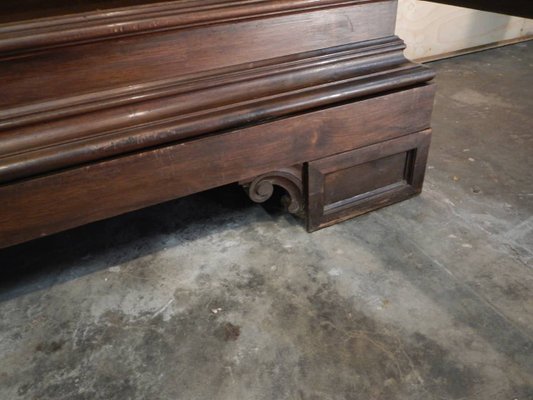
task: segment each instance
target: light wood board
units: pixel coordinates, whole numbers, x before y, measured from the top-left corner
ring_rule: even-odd
[[[409,58],[417,60],[425,60],[436,59],[481,48],[533,38],[533,20],[492,13],[418,0],[399,0],[396,34],[407,42],[406,54]]]

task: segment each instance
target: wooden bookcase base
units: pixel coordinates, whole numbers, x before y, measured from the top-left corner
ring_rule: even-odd
[[[208,189],[235,182],[245,185],[252,199],[258,202],[265,201],[271,194],[271,186],[278,185],[290,194],[289,211],[306,218],[311,231],[405,198],[420,190],[429,140],[429,129],[435,85],[425,84],[416,87],[225,133],[201,138],[19,181],[0,185],[2,208],[0,215],[0,248],[8,246]],[[379,192],[390,185],[394,186],[384,193]]]
[[[0,248],[6,247],[230,183],[240,182],[254,201],[266,201],[278,185],[287,192],[287,210],[306,219],[311,231],[418,193],[422,183],[435,87],[431,69],[406,60],[403,41],[394,35],[397,1],[391,0],[286,0],[282,1],[120,0],[106,3],[110,9],[101,9],[91,0],[76,5],[70,1],[44,2],[6,0],[4,16],[0,19],[0,201]]]

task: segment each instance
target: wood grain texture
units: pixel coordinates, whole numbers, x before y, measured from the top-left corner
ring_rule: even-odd
[[[77,4],[73,1],[59,0],[34,4],[34,9],[28,8],[34,0],[4,0],[0,6],[3,17],[0,22],[4,22],[0,27],[0,52],[21,52],[54,46],[75,44],[85,42],[153,32],[171,29],[184,29],[226,23],[232,23],[272,16],[306,12],[335,7],[339,7],[376,2],[382,2],[387,0],[219,0],[155,1],[127,0],[99,1],[105,6],[99,10],[95,0],[91,0]],[[49,18],[39,18],[47,14]],[[131,7],[116,8],[122,5]],[[25,20],[25,13],[30,19]]]
[[[324,204],[330,207],[336,203],[343,202],[347,199],[366,194],[382,188],[395,184],[404,180],[405,167],[408,156],[407,152],[401,152],[386,156],[382,156],[376,159],[371,159],[363,163],[358,159],[358,164],[325,174],[324,179]]]
[[[0,211],[0,248],[49,234],[225,184],[250,179],[276,169],[309,161],[429,128],[434,92],[434,85],[424,85],[415,88],[342,105],[209,137],[189,141],[28,180],[0,186],[0,197],[2,204]]]
[[[228,102],[228,91],[236,92],[243,98],[251,97],[250,91],[257,91],[257,97],[283,91],[279,88],[297,89],[309,84],[331,81],[335,78],[342,79],[359,73],[377,71],[407,62],[402,52],[405,48],[404,42],[394,36],[383,38],[270,59],[256,61],[251,64],[237,65],[208,71],[182,75],[177,70],[172,78],[119,87],[90,93],[83,95],[77,94],[48,101],[44,98],[39,102],[26,105],[13,104],[0,110],[0,129],[12,128],[55,119],[123,106],[133,106],[144,101],[172,97],[180,94],[201,91],[205,94],[203,101],[210,101],[206,97],[223,97]],[[202,103],[201,107],[208,107],[210,103]],[[333,69],[337,75],[331,75]],[[183,99],[173,98],[177,102]],[[141,122],[150,121],[144,118]]]
[[[253,63],[262,60],[394,35],[395,3],[387,1],[364,3],[358,1],[353,4],[338,8],[327,8],[300,14],[274,15],[263,18],[160,31],[148,34],[130,36],[13,56],[4,52],[4,61],[0,52],[0,79],[3,83],[3,95],[0,99],[0,108],[8,108],[67,97],[75,93],[79,95],[177,77],[236,65]],[[296,36],[299,40],[286,40]],[[36,92],[35,88],[47,88]],[[356,21],[367,21],[363,24]]]
[[[0,140],[2,144],[0,151],[0,181],[8,181],[166,143],[291,115],[303,111],[418,84],[430,79],[435,75],[428,68],[410,63],[402,56],[403,44],[396,36],[362,43],[338,47],[272,60],[256,67],[238,68],[211,76],[183,81],[169,81],[152,85],[144,85],[136,90],[122,91],[82,99],[78,102],[63,102],[4,112],[4,119],[0,121]]]
[[[65,17],[74,14],[90,14],[94,12],[108,11],[111,10],[116,11],[117,8],[128,8],[134,6],[147,5],[155,3],[161,3],[165,0],[48,0],[44,2],[41,0],[20,0],[16,1],[10,0],[5,0],[0,3],[0,23],[19,23],[22,21],[39,20],[44,18],[59,17]]]

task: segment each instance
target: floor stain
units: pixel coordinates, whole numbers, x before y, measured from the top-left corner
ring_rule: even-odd
[[[241,331],[240,327],[229,322],[224,322],[216,331],[216,336],[220,338],[222,340],[227,342],[230,341],[236,341],[239,337],[241,333]]]
[[[37,352],[41,352],[46,354],[50,354],[54,353],[62,349],[64,342],[59,342],[53,341],[51,342],[46,342],[40,343],[35,347],[35,351]]]

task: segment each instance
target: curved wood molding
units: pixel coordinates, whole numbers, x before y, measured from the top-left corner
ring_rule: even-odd
[[[290,213],[303,218],[305,214],[305,208],[302,178],[302,164],[290,167],[281,169],[267,173],[257,177],[251,181],[245,183],[241,182],[251,200],[257,203],[263,203],[270,199],[274,192],[274,186],[278,186],[284,189],[287,194],[281,199],[284,205]]]
[[[106,90],[31,104],[0,108],[0,130],[101,110],[122,106],[130,107],[143,102],[173,97],[171,102],[178,103],[182,99],[175,96],[187,93],[209,90],[206,95],[220,97],[230,91],[249,97],[252,89],[255,96],[270,95],[280,91],[280,87],[300,88],[313,83],[348,77],[362,72],[382,69],[388,66],[399,65],[407,61],[402,54],[406,44],[396,36],[308,52],[242,65],[200,73]],[[130,114],[127,122],[145,122],[158,117],[154,116],[133,121]],[[203,97],[202,102],[214,100]],[[182,110],[178,108],[169,112]],[[200,106],[205,109],[206,104]],[[223,103],[225,98],[218,102]]]
[[[143,85],[135,89],[127,88],[75,98],[5,110],[0,115],[0,181],[8,181],[138,150],[263,122],[365,97],[420,84],[432,80],[434,73],[426,67],[410,63],[403,57],[404,43],[396,37],[386,38],[269,60],[254,66],[238,66],[220,73]]]
[[[91,12],[80,15],[75,14],[64,16],[17,22],[0,25],[0,53],[17,53],[56,46],[114,38],[128,35],[139,34],[170,29],[181,29],[265,17],[272,15],[280,15],[346,5],[384,1],[385,0],[285,0],[211,1],[193,0],[191,1],[174,1],[133,7]]]

